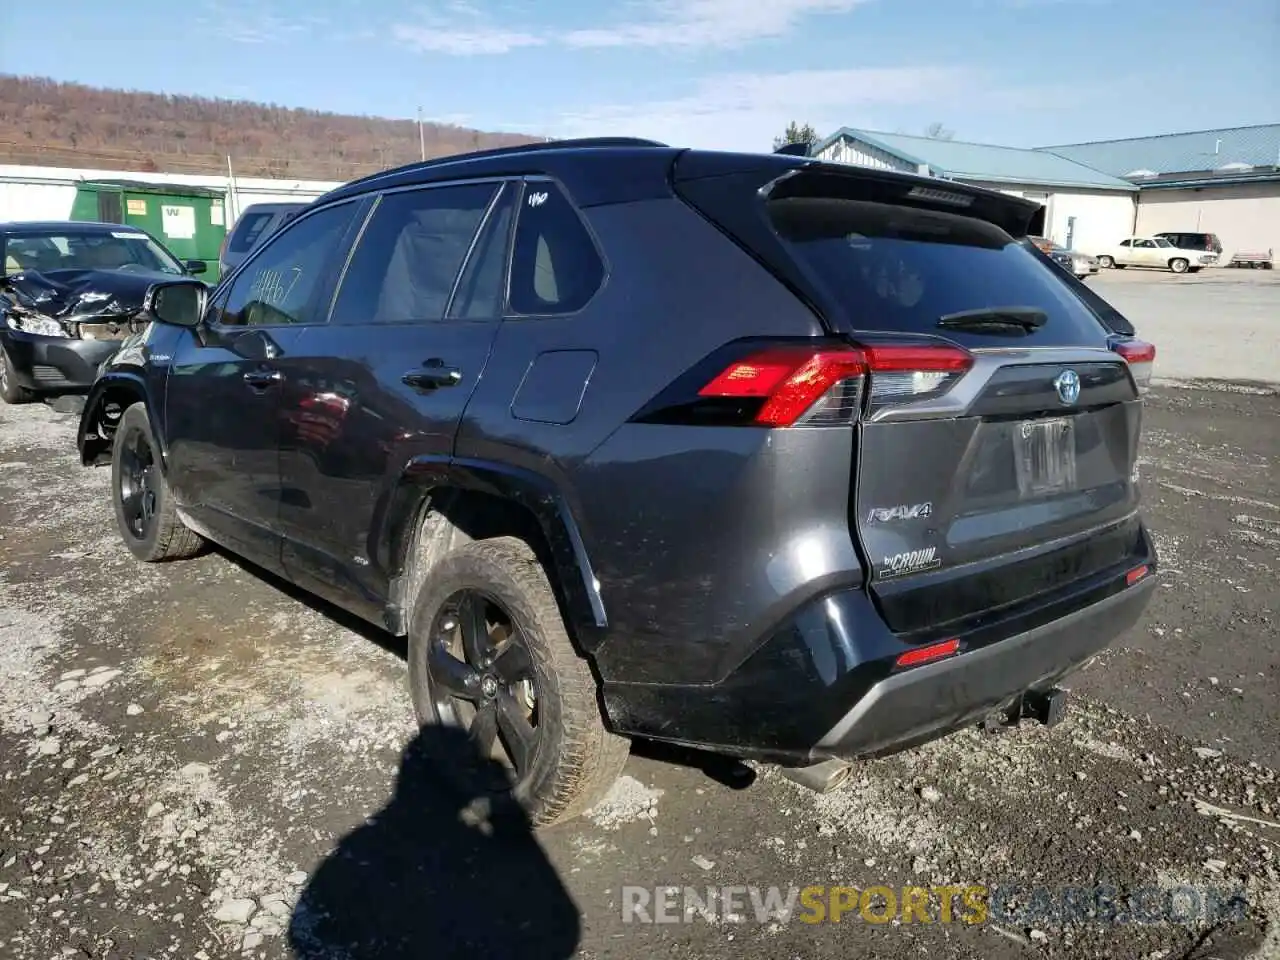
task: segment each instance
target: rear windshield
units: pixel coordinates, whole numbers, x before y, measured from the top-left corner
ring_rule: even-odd
[[[276,214],[269,212],[245,213],[240,223],[235,229],[229,250],[235,253],[245,253],[251,250],[260,238],[263,232]]]
[[[1101,323],[1061,279],[1060,271],[1038,259],[1025,245],[990,223],[958,214],[854,199],[799,197],[768,201],[768,213],[774,228],[829,301],[840,305],[851,329],[904,333],[945,335],[974,346],[1012,346],[1006,338],[944,331],[936,325],[943,315],[986,308],[1029,307],[1044,311],[1049,320],[1029,337],[1017,337],[1021,343],[1098,345],[1106,335]]]

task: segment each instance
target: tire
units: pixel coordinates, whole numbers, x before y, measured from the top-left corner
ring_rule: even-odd
[[[410,686],[424,750],[459,791],[497,806],[514,806],[534,829],[573,819],[602,799],[622,770],[629,753],[629,741],[608,731],[603,723],[594,676],[568,636],[552,586],[533,549],[519,538],[501,537],[470,542],[451,551],[422,579],[409,625],[408,653]],[[524,753],[523,770],[512,747],[513,706],[529,713],[521,729],[534,734],[534,745]],[[510,622],[507,638],[495,643],[487,623],[467,613],[481,608]],[[520,701],[515,676],[527,676],[520,684],[532,683],[533,697]],[[441,747],[451,735],[456,744],[465,732],[465,752]],[[495,752],[507,755],[501,778],[495,775]],[[484,624],[483,629],[473,628],[480,641],[468,641],[465,623]],[[439,678],[460,667],[468,681],[452,675],[450,688]],[[475,656],[476,642],[492,651],[492,657]],[[453,697],[449,691],[469,684],[466,697]],[[482,721],[482,709],[493,718]]]
[[[1173,258],[1168,262],[1169,269],[1176,274],[1182,274],[1187,272],[1189,267],[1189,261],[1184,258]]]
[[[1193,267],[1189,267],[1187,272],[1191,274],[1199,273],[1203,267],[1195,266]]]
[[[1113,267],[1116,265],[1114,259],[1110,256],[1102,255],[1098,257],[1098,263],[1099,267],[1104,269]]]
[[[186,527],[176,513],[176,505],[159,463],[159,451],[144,403],[138,402],[128,407],[122,415],[113,440],[111,487],[113,506],[118,528],[126,545],[137,559],[147,562],[157,562],[194,556],[202,549],[203,539]]]
[[[34,397],[31,392],[17,383],[16,376],[12,363],[6,351],[0,346],[0,399],[9,404],[19,404],[28,402]]]

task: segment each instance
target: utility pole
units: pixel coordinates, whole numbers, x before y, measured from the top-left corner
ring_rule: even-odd
[[[420,151],[421,159],[425,162],[425,135],[423,121],[422,106],[417,107],[417,120],[420,143]]]

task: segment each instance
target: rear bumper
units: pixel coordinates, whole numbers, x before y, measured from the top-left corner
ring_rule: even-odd
[[[837,757],[849,759],[888,753],[916,743],[922,743],[978,721],[1028,691],[1047,691],[1078,669],[1136,623],[1147,606],[1156,578],[1149,576],[1145,581],[1073,614],[1005,640],[956,656],[892,674],[879,682],[817,742],[811,754],[817,758]]]
[[[99,340],[85,340],[76,338],[48,337],[7,330],[0,336],[0,340],[10,357],[18,384],[31,391],[87,390],[95,380],[100,364],[114,354],[121,346],[121,341]]]
[[[1140,620],[1156,584],[1156,556],[1148,534],[1141,529],[1133,554],[1122,563],[1073,586],[1037,607],[959,634],[960,652],[944,660],[906,668],[895,666],[900,654],[921,647],[892,633],[868,594],[857,588],[818,596],[793,613],[759,648],[718,683],[691,685],[604,682],[604,702],[611,725],[620,733],[792,765],[827,758],[854,759],[892,754],[961,729],[1011,704],[1027,691],[1049,691]],[[1126,572],[1145,563],[1152,572],[1128,586]]]

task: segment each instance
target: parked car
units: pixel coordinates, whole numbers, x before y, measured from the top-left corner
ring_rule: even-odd
[[[1072,289],[1085,285],[1043,264],[1021,242],[1038,204],[964,184],[791,156],[681,150],[640,140],[589,140],[527,145],[412,165],[337,188],[272,236],[214,292],[180,279],[151,288],[152,324],[102,372],[79,423],[81,462],[112,465],[111,498],[123,542],[143,562],[191,556],[207,538],[407,640],[409,685],[425,745],[459,730],[507,772],[489,796],[517,800],[535,825],[565,820],[597,802],[622,768],[631,737],[669,741],[782,764],[802,783],[833,784],[853,759],[896,752],[976,723],[1057,722],[1065,701],[1059,683],[1137,621],[1151,597],[1157,560],[1134,485],[1142,402],[1156,348],[1112,332]],[[478,789],[469,765],[440,768]]]
[[[0,382],[0,399],[10,404],[27,401],[43,393],[83,392],[93,383],[98,365],[109,356],[136,325],[147,288],[157,280],[204,273],[208,266],[200,260],[180,261],[153,236],[134,226],[86,222],[0,223]]]
[[[1120,242],[1114,247],[1098,256],[1099,266],[1123,268],[1131,266],[1154,267],[1168,269],[1175,273],[1194,273],[1217,262],[1217,254],[1175,246],[1172,242],[1161,237],[1131,237]]]
[[[1216,254],[1220,258],[1223,252],[1223,247],[1218,237],[1214,233],[1194,232],[1162,232],[1154,235],[1154,237],[1167,240],[1179,249],[1204,252]]]
[[[239,265],[252,250],[306,207],[307,203],[260,203],[246,207],[224,239],[219,257],[220,275],[225,275]]]
[[[1033,236],[1026,239],[1055,262],[1059,266],[1082,281],[1097,273],[1099,269],[1097,258],[1082,252],[1069,250],[1047,238]]]

